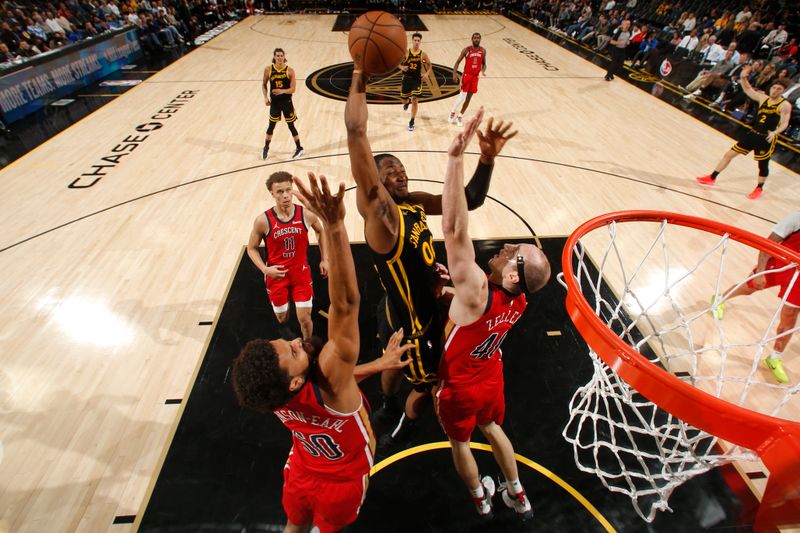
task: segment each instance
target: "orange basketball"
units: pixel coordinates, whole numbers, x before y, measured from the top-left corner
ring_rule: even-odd
[[[350,29],[348,43],[350,53],[354,60],[358,57],[362,59],[364,71],[369,74],[383,74],[394,70],[404,58],[407,50],[407,40],[405,30],[402,24],[395,16],[383,11],[370,11],[357,18]]]

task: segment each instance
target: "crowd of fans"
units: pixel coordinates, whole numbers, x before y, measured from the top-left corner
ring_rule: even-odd
[[[689,100],[702,96],[720,109],[744,118],[753,112],[753,103],[744,93],[739,82],[741,69],[746,64],[753,65],[748,79],[754,88],[766,92],[779,78],[786,88],[784,95],[793,106],[792,128],[785,134],[797,138],[800,131],[800,74],[797,27],[788,25],[787,20],[796,24],[797,9],[783,9],[779,2],[766,3],[759,9],[748,5],[726,9],[723,2],[685,2],[669,0],[642,1],[638,0],[526,0],[521,6],[522,13],[536,23],[602,52],[608,48],[614,29],[626,19],[631,21],[630,39],[626,52],[630,66],[657,73],[665,57],[674,62],[689,61],[696,64],[697,76],[687,85],[685,98]]]
[[[191,46],[194,38],[224,21],[239,18],[244,12],[236,6],[244,6],[243,2],[219,0],[117,0],[46,2],[16,0],[0,2],[0,63],[16,63],[79,41],[92,38],[122,28],[138,28],[141,45],[148,51],[156,51],[184,45]]]

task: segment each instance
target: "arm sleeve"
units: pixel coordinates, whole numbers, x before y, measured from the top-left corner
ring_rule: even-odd
[[[488,193],[490,183],[494,164],[487,164],[479,162],[475,171],[469,182],[465,187],[465,191],[467,202],[468,210],[472,210],[482,206]]]

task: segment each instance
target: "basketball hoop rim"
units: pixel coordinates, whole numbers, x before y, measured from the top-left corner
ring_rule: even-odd
[[[664,222],[696,229],[722,236],[727,234],[733,239],[786,262],[800,264],[800,254],[768,239],[736,227],[703,218],[663,211],[631,210],[608,213],[592,218],[575,229],[568,238],[562,253],[562,267],[567,288],[566,307],[570,317],[588,344],[612,370],[646,398],[685,422],[727,441],[759,452],[773,440],[789,433],[800,440],[800,423],[756,412],[723,400],[694,387],[651,362],[621,339],[599,318],[584,296],[576,280],[572,262],[574,250],[580,238],[592,231],[614,222]]]

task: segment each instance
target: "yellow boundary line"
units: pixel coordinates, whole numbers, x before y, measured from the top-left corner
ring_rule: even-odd
[[[515,453],[517,461],[535,470],[561,487],[590,512],[606,531],[617,533],[609,521],[577,490],[554,473],[536,462],[519,454]],[[450,448],[450,443],[442,441],[420,445],[397,453],[381,461],[372,468],[370,472],[371,477],[393,464],[410,456],[433,450]],[[470,449],[491,452],[491,446],[487,444],[470,442]]]

